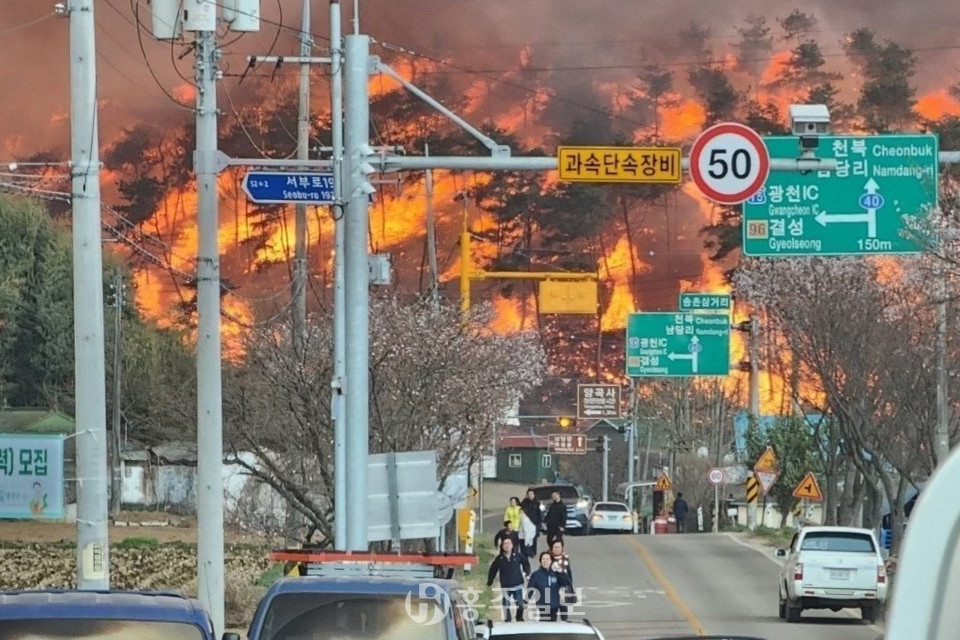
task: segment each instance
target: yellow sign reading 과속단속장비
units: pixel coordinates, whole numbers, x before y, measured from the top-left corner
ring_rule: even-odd
[[[574,146],[560,146],[558,150],[558,161],[559,177],[560,181],[585,182],[658,183],[678,183],[682,180],[681,158],[681,148],[652,147],[618,147],[606,146],[596,147]]]

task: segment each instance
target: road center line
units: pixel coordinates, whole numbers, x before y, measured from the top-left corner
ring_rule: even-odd
[[[626,537],[627,542],[633,546],[640,557],[655,580],[659,583],[667,597],[681,615],[691,627],[698,635],[704,635],[703,629],[697,618],[676,591],[657,565],[646,549],[637,541],[631,537]]]

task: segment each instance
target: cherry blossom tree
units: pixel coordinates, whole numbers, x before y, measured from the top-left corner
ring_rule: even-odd
[[[907,486],[929,475],[934,463],[930,443],[933,426],[931,389],[935,389],[934,346],[934,315],[930,299],[905,274],[914,267],[912,259],[821,258],[747,261],[735,277],[736,292],[765,312],[765,331],[776,331],[820,385],[827,409],[839,428],[841,451],[866,482],[863,487],[875,508],[864,515],[868,525],[879,517],[880,491],[889,500],[896,547]],[[847,473],[847,490],[857,485],[855,477]],[[840,519],[848,523],[853,513],[845,512]]]
[[[461,322],[457,306],[402,301],[392,296],[371,301],[370,376],[370,453],[436,450],[440,481],[478,457],[514,402],[539,384],[545,368],[544,353],[535,334],[499,335],[484,329],[491,310],[475,306],[470,324]],[[252,332],[247,340],[246,361],[225,379],[225,425],[234,462],[255,478],[273,487],[310,526],[330,541],[333,506],[333,428],[330,405],[332,326],[327,316],[310,317],[302,356],[292,347],[290,323],[262,327]],[[239,452],[253,452],[255,464],[240,458]]]

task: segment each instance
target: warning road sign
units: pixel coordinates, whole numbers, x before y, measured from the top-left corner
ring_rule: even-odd
[[[820,501],[824,499],[819,485],[813,472],[809,472],[798,485],[792,495],[797,498]]]
[[[767,446],[764,452],[757,461],[754,466],[754,471],[762,471],[773,472],[775,473],[779,471],[779,466],[777,458],[773,449],[771,446]]]
[[[751,476],[747,478],[746,489],[746,494],[747,502],[751,504],[756,503],[758,499],[759,491],[758,481],[755,477]]]
[[[667,474],[662,474],[658,480],[654,488],[655,491],[672,491],[672,482]]]
[[[779,476],[778,472],[755,470],[754,474],[758,481],[763,495],[767,495]]]

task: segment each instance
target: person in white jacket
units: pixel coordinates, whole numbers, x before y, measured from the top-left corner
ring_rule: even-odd
[[[535,550],[535,544],[538,533],[536,525],[533,522],[525,513],[521,512],[521,516],[520,537],[524,546],[523,552],[529,557],[533,557]]]

